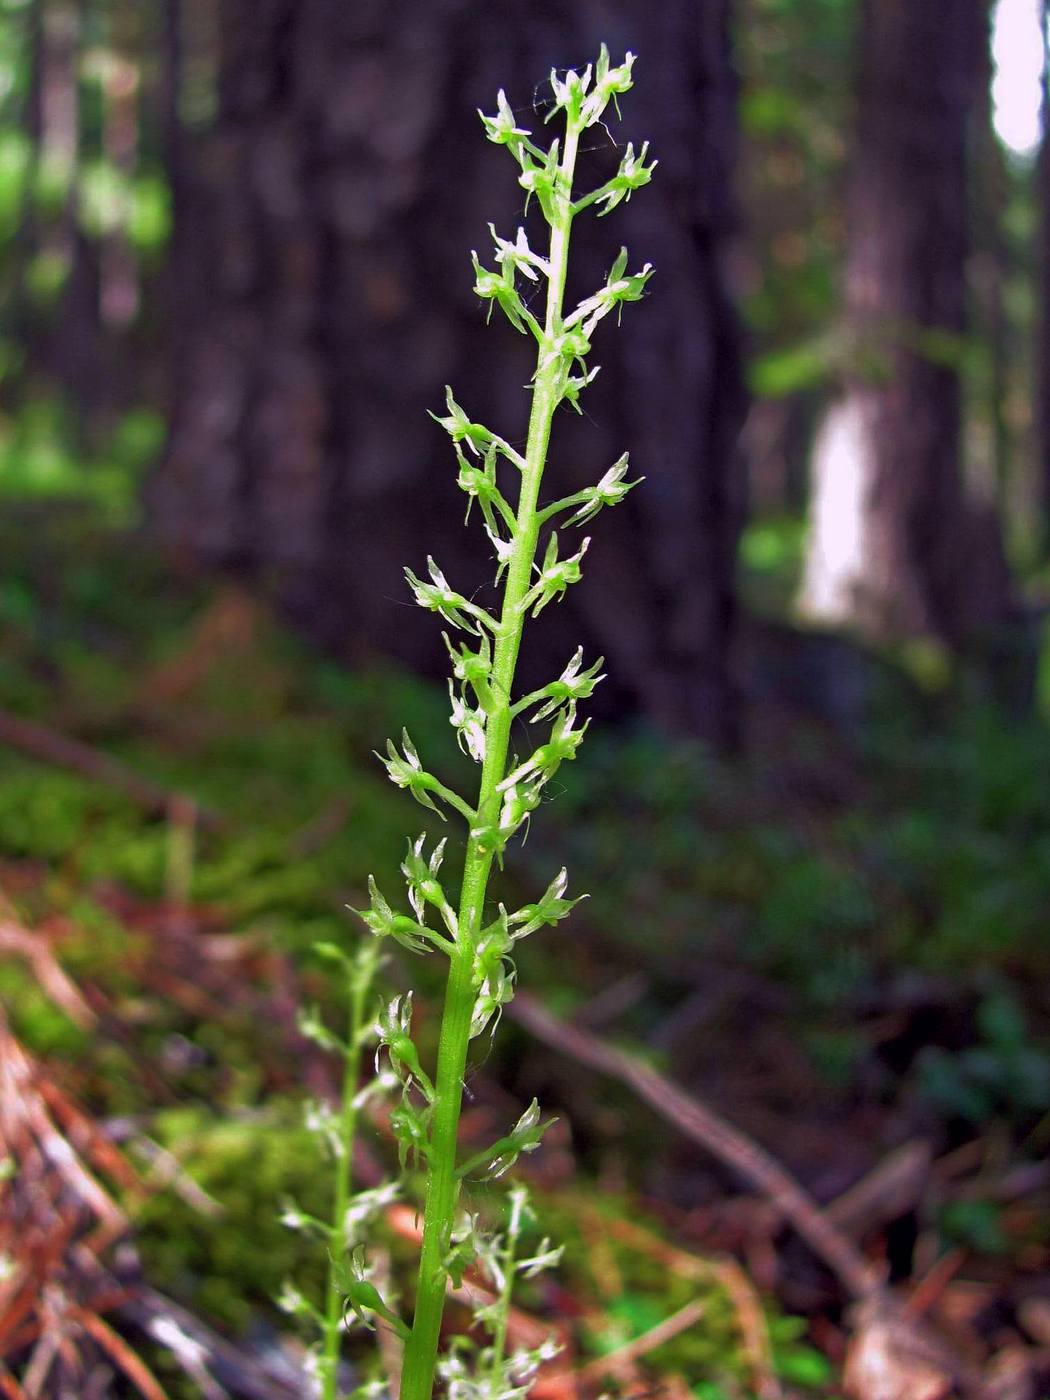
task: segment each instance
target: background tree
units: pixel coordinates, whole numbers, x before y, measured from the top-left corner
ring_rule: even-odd
[[[995,516],[967,490],[961,450],[962,399],[961,372],[966,351],[969,155],[988,38],[987,0],[949,0],[937,8],[891,0],[864,0],[861,6],[856,132],[849,177],[842,392],[823,420],[813,455],[811,524],[802,597],[804,611],[823,622],[846,623],[876,637],[925,633],[958,644],[1001,622],[1009,610],[1008,578]]]
[[[0,395],[0,449],[10,442],[13,460],[3,465],[23,482],[35,481],[53,490],[79,476],[84,454],[99,450],[112,466],[124,471],[130,464],[117,440],[123,415],[147,402],[154,421],[163,397],[158,367],[162,365],[152,286],[168,233],[169,203],[161,140],[159,8],[116,0],[35,0],[0,10]],[[156,435],[139,446],[156,451]],[[129,496],[137,483],[125,481]]]
[[[666,725],[725,740],[736,722],[729,662],[738,517],[733,455],[744,403],[738,326],[729,297],[727,264],[734,228],[730,183],[735,123],[725,0],[696,5],[673,0],[645,13],[627,1],[602,7],[451,2],[430,5],[329,0],[223,0],[218,122],[187,164],[176,220],[195,240],[186,323],[178,328],[179,380],[169,449],[150,496],[157,528],[199,560],[242,568],[274,583],[288,606],[324,641],[358,655],[380,647],[427,669],[440,662],[432,637],[407,605],[399,567],[428,538],[453,577],[472,579],[480,570],[460,540],[447,446],[422,409],[441,409],[445,380],[457,383],[469,410],[520,436],[525,347],[506,332],[496,368],[472,376],[485,390],[471,397],[472,367],[492,357],[460,250],[479,240],[494,207],[511,233],[522,211],[498,186],[495,160],[462,115],[488,103],[506,73],[534,74],[589,52],[604,38],[614,52],[644,49],[646,60],[630,117],[661,159],[661,189],[651,201],[631,204],[618,239],[650,251],[660,276],[623,349],[598,341],[603,368],[583,415],[565,434],[556,473],[574,489],[608,466],[625,438],[649,484],[647,500],[628,505],[587,558],[594,581],[574,617],[566,606],[555,648],[584,634],[591,649],[605,653],[620,701],[643,708]],[[542,123],[530,81],[507,94],[525,125]],[[578,271],[582,289],[618,252],[612,241]],[[600,180],[616,153],[588,151],[585,172]]]
[[[1038,470],[1036,496],[1040,513],[1041,551],[1044,558],[1050,557],[1050,31],[1050,4],[1043,0],[1039,6],[1043,39],[1042,99],[1042,138],[1037,159],[1036,172],[1038,218],[1037,287],[1035,390],[1036,433]]]
[[[843,138],[852,109],[850,74],[856,23],[856,0],[739,0],[734,9],[736,50],[742,75],[739,177],[744,206],[747,265],[744,313],[752,332],[750,383],[754,393],[745,434],[751,515],[761,517],[803,516],[807,507],[809,446],[827,372],[826,333],[838,310],[838,273],[843,253],[842,179],[847,143]]]

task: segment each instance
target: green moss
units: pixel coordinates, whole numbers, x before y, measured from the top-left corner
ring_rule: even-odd
[[[319,1214],[327,1204],[329,1170],[317,1153],[315,1139],[303,1128],[300,1104],[271,1100],[264,1112],[221,1117],[202,1107],[166,1110],[153,1121],[153,1132],[158,1141],[173,1152],[190,1178],[216,1202],[222,1214],[206,1217],[169,1189],[150,1200],[139,1218],[140,1240],[148,1278],[211,1318],[241,1333],[247,1328],[255,1309],[270,1309],[284,1279],[293,1275],[302,1290],[319,1298],[323,1276],[316,1251],[278,1222],[278,1202],[292,1196],[307,1212]]]
[[[76,1060],[83,1054],[89,1042],[89,1035],[66,1016],[46,994],[23,962],[0,960],[0,1001],[6,1012],[15,1035],[38,1055]]]

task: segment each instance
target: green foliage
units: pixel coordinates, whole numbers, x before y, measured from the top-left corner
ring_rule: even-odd
[[[991,710],[966,710],[946,717],[935,737],[919,714],[908,715],[900,694],[892,715],[876,716],[859,769],[874,782],[854,804],[824,808],[800,824],[787,796],[782,810],[769,810],[766,773],[716,765],[703,753],[668,749],[646,732],[594,740],[585,770],[564,772],[559,843],[574,863],[587,869],[592,892],[588,917],[634,946],[697,947],[699,929],[743,928],[735,949],[756,967],[788,977],[810,1004],[825,1005],[893,965],[968,976],[995,962],[1005,968],[1021,958],[1036,970],[1046,964],[1042,910],[1050,876],[1050,849],[1042,834],[1050,825],[1050,794],[1042,777],[1050,760],[1050,734],[1040,723],[1008,723]],[[750,813],[748,823],[726,823],[725,810]],[[626,837],[641,828],[648,833],[644,849]],[[806,773],[807,757],[801,747],[790,761]],[[810,763],[822,762],[819,746]]]
[[[749,385],[753,394],[760,397],[779,398],[819,386],[826,380],[832,367],[833,359],[829,346],[824,340],[811,340],[776,349],[755,358],[749,368]]]
[[[752,389],[758,394],[775,396],[814,388],[825,378],[830,364],[825,336],[836,305],[836,281],[845,236],[840,194],[846,152],[856,6],[848,0],[749,0],[736,13],[735,49],[742,73],[741,118],[745,142],[743,195],[751,226],[760,234],[753,242],[755,273],[744,310],[753,331],[756,356],[752,369]]]
[[[804,1392],[814,1392],[823,1395],[833,1379],[833,1368],[825,1356],[804,1341],[807,1330],[806,1320],[796,1316],[776,1315],[768,1321],[775,1371],[780,1379]]]
[[[649,1330],[670,1315],[699,1298],[704,1304],[703,1319],[654,1351],[649,1358],[660,1374],[679,1373],[694,1381],[705,1377],[711,1386],[724,1382],[730,1395],[739,1395],[748,1375],[747,1360],[740,1342],[739,1323],[731,1300],[715,1276],[689,1277],[668,1269],[663,1262],[620,1241],[615,1234],[616,1221],[625,1219],[635,1224],[646,1222],[646,1214],[638,1201],[603,1192],[588,1198],[583,1208],[570,1197],[563,1201],[550,1194],[542,1202],[544,1216],[564,1244],[562,1270],[568,1286],[585,1297],[593,1293],[602,1266],[596,1262],[594,1241],[605,1224],[609,1231],[600,1235],[621,1288],[603,1310],[601,1325],[589,1327],[585,1336],[592,1355],[606,1355]]]
[[[192,1181],[218,1203],[222,1213],[208,1218],[170,1191],[149,1200],[139,1220],[145,1266],[150,1277],[164,1284],[234,1331],[243,1332],[257,1308],[269,1305],[292,1272],[315,1300],[322,1296],[324,1262],[278,1219],[273,1205],[293,1195],[305,1211],[320,1214],[327,1208],[328,1172],[318,1158],[298,1104],[271,1100],[263,1116],[219,1117],[205,1106],[164,1110],[150,1126],[158,1142],[172,1151]]]
[[[979,1004],[975,1020],[977,1044],[954,1053],[939,1047],[927,1047],[919,1062],[919,1088],[946,1116],[963,1119],[978,1127],[998,1115],[1023,1121],[1043,1114],[1050,1099],[1050,1042],[1040,1044],[1033,1041],[1018,1001],[1008,986],[1002,983],[988,991]]]
[[[14,1034],[32,1046],[38,1054],[76,1060],[84,1053],[90,1037],[60,1009],[41,987],[38,981],[27,968],[14,961],[0,961],[0,1004],[4,1007]]]
[[[156,412],[140,406],[121,417],[98,448],[97,455],[86,458],[73,448],[67,406],[57,395],[28,398],[11,418],[0,417],[0,492],[6,500],[60,499],[90,502],[104,520],[123,526],[139,518],[141,482],[146,468],[154,461],[163,439],[164,422]],[[42,294],[57,295],[66,273],[64,264],[53,269],[56,279]]]
[[[988,1257],[1002,1256],[1009,1252],[1010,1242],[1001,1225],[1002,1206],[989,1200],[964,1198],[947,1203],[940,1212],[938,1221],[943,1238],[948,1245],[961,1246]]]
[[[77,208],[81,227],[91,238],[99,239],[125,229],[132,246],[143,253],[155,253],[163,248],[170,234],[171,224],[170,192],[167,183],[156,173],[132,178],[108,160],[100,159],[86,165],[79,178]]]
[[[127,192],[127,230],[130,243],[142,254],[155,254],[163,250],[170,236],[172,223],[171,193],[168,183],[157,174],[145,174],[132,181]]]
[[[0,127],[0,242],[12,237],[16,231],[22,210],[31,159],[31,145],[25,134],[15,129]]]
[[[1040,918],[1047,871],[1042,833],[1049,827],[1046,730],[975,709],[939,719],[899,710],[867,736],[856,781],[841,800],[806,799],[806,766],[828,763],[826,740],[791,744],[784,775],[765,758],[753,771],[635,728],[600,734],[556,774],[559,793],[518,860],[540,892],[565,858],[592,889],[568,991],[563,951],[531,950],[528,973],[556,1006],[585,994],[592,953],[605,980],[617,964],[651,967],[658,987],[637,1018],[660,1024],[662,960],[734,959],[789,988],[810,1055],[841,1085],[867,1044],[848,999],[912,968],[983,990],[976,1043],[947,1053],[954,1094],[981,1092],[980,1111],[1025,1128],[1046,1067],[1045,1027],[1023,993],[1046,973],[1045,933]],[[376,776],[370,752],[376,730],[395,710],[444,781],[453,781],[458,752],[444,694],[396,671],[349,672],[286,639],[257,609],[243,639],[195,674],[179,697],[151,703],[148,727],[139,720],[159,667],[177,672],[219,599],[175,588],[133,542],[56,511],[39,530],[11,514],[0,528],[6,570],[0,590],[0,705],[71,727],[170,787],[193,791],[228,815],[231,829],[199,838],[191,889],[228,926],[249,927],[304,958],[312,998],[329,1030],[339,1031],[336,970],[310,952],[315,941],[347,943],[344,903],[364,906],[368,870],[391,896],[405,852],[402,796]],[[226,1217],[204,1222],[169,1191],[150,1203],[140,1234],[151,1278],[232,1326],[266,1306],[289,1275],[315,1305],[325,1298],[318,1248],[273,1220],[274,1202],[292,1196],[323,1215],[330,1196],[330,1164],[319,1161],[294,1104],[270,1105],[265,1071],[266,1031],[236,1013],[209,1027],[171,1012],[137,1041],[141,1055],[159,1056],[169,1035],[183,1036],[203,1062],[174,1076],[174,1088],[197,1106],[147,1129],[177,1152],[190,1174],[232,1207]],[[46,883],[26,902],[26,918],[65,913],[81,932],[60,947],[64,967],[121,999],[141,996],[130,969],[136,939],[99,898],[108,881],[156,899],[166,886],[167,830],[105,786],[0,749],[0,858],[37,861]],[[105,1114],[142,1116],[152,1107],[129,1052],[81,1033],[45,1003],[15,962],[0,993],[16,1011],[15,1029],[35,1051],[74,1064],[91,1107]],[[730,1320],[721,1303],[655,1362],[739,1390]],[[656,1268],[648,1272],[618,1256],[626,1290],[649,1317],[687,1302]],[[939,1220],[946,1238],[993,1244],[998,1208],[981,1202]],[[570,1228],[546,1198],[541,1214],[567,1245],[566,1278],[586,1278]],[[424,1068],[433,1054],[434,1030],[423,1019],[412,1029]],[[469,1210],[491,1210],[491,1186],[469,1177]],[[418,959],[417,1002],[433,1002],[439,987]],[[253,1162],[272,1151],[273,1155],[256,1190]],[[932,1097],[932,1112],[959,1117],[945,1098]],[[989,964],[999,966],[1001,982],[984,981]],[[665,993],[671,1006],[682,996],[679,982]]]

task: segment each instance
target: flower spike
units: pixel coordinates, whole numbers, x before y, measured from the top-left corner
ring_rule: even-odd
[[[428,849],[425,835],[409,841],[401,867],[411,914],[398,913],[370,881],[370,906],[360,914],[373,933],[398,939],[413,952],[437,945],[451,959],[435,1078],[430,1080],[411,1036],[411,997],[394,997],[371,1027],[384,1077],[401,1096],[388,1113],[401,1164],[417,1163],[429,1173],[413,1327],[406,1329],[366,1272],[363,1255],[353,1254],[343,1292],[351,1309],[406,1336],[400,1400],[429,1400],[436,1388],[462,1400],[523,1400],[552,1346],[508,1355],[506,1321],[513,1282],[556,1264],[559,1252],[544,1239],[523,1258],[517,1251],[528,1214],[523,1191],[512,1191],[505,1231],[491,1234],[458,1205],[462,1180],[472,1176],[497,1177],[538,1146],[544,1129],[538,1103],[529,1104],[508,1134],[457,1167],[457,1126],[471,1039],[493,1032],[516,987],[515,943],[543,927],[561,923],[579,900],[566,894],[567,874],[561,869],[538,900],[485,920],[490,878],[514,838],[527,836],[532,816],[561,765],[574,759],[590,722],[578,714],[602,678],[600,659],[587,666],[578,647],[557,679],[516,701],[512,697],[524,626],[581,579],[589,535],[564,557],[552,523],[583,527],[633,489],[626,452],[595,484],[539,508],[552,424],[560,404],[581,412],[580,397],[599,370],[589,363],[593,334],[603,319],[644,298],[653,269],[647,263],[632,272],[621,248],[599,289],[569,310],[563,304],[575,215],[592,206],[604,217],[651,179],[647,144],[624,147],[616,174],[597,190],[574,196],[575,165],[585,131],[601,125],[633,82],[633,54],[614,65],[604,44],[594,64],[552,73],[549,120],[562,125],[557,138],[541,146],[518,120],[504,90],[499,92],[494,116],[479,112],[488,140],[512,153],[527,210],[534,195],[550,231],[546,246],[534,249],[523,226],[504,238],[490,224],[495,260],[471,254],[476,295],[537,341],[528,436],[520,451],[465,412],[447,388],[445,413],[432,415],[451,438],[468,520],[477,501],[501,597],[491,613],[452,586],[432,557],[423,576],[405,570],[417,604],[443,618],[450,663],[450,718],[460,749],[481,767],[474,808],[425,769],[408,735],[382,759],[393,782],[439,816],[449,805],[466,819],[468,833],[457,910],[441,880],[446,843]],[[470,1266],[491,1281],[496,1293],[475,1310],[478,1332],[454,1341],[439,1366],[436,1361],[445,1297]],[[549,726],[546,738],[521,760],[509,746],[518,716]],[[337,1351],[328,1346],[322,1400],[335,1400]],[[505,495],[508,463],[518,476],[516,501]],[[328,1035],[315,1016],[318,1039]]]

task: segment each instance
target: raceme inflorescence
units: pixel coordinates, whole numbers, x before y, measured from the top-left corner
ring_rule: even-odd
[[[495,233],[493,267],[472,253],[476,294],[537,345],[528,430],[523,450],[468,415],[448,389],[445,414],[433,415],[450,437],[469,519],[474,506],[495,557],[500,606],[491,612],[453,584],[432,557],[423,573],[405,572],[417,604],[440,617],[451,664],[451,718],[462,752],[481,769],[475,796],[463,797],[430,772],[407,732],[381,756],[391,781],[445,821],[450,813],[464,822],[467,836],[457,900],[444,881],[447,839],[429,848],[425,834],[409,841],[403,865],[408,910],[396,908],[370,879],[370,904],[359,915],[374,936],[352,956],[331,945],[321,950],[344,968],[349,1009],[347,1035],[334,1036],[313,1013],[303,1019],[306,1032],[343,1055],[347,1074],[340,1108],[315,1108],[312,1119],[335,1164],[332,1223],[310,1220],[289,1206],[287,1223],[321,1235],[331,1256],[327,1298],[317,1310],[291,1287],[282,1301],[290,1311],[313,1317],[321,1338],[315,1363],[322,1400],[337,1400],[340,1331],[354,1317],[394,1332],[404,1344],[401,1400],[430,1400],[438,1376],[446,1394],[464,1400],[501,1400],[525,1393],[546,1352],[507,1354],[507,1319],[514,1280],[552,1265],[558,1254],[545,1241],[527,1258],[518,1253],[528,1207],[521,1189],[511,1191],[507,1230],[492,1237],[460,1203],[463,1181],[498,1176],[538,1145],[545,1127],[535,1101],[507,1134],[488,1149],[460,1161],[458,1131],[469,1044],[492,1031],[515,990],[514,948],[523,937],[565,918],[578,900],[567,896],[566,870],[557,873],[540,899],[515,910],[486,908],[490,876],[527,824],[560,765],[574,759],[587,727],[578,710],[600,680],[601,657],[588,665],[578,649],[555,680],[528,694],[515,696],[515,672],[524,626],[579,581],[590,537],[574,533],[632,490],[626,453],[594,485],[541,505],[540,495],[554,415],[562,404],[580,413],[579,397],[599,370],[588,364],[593,332],[604,318],[643,296],[652,268],[629,272],[626,249],[615,258],[603,286],[567,312],[564,305],[571,232],[577,215],[591,207],[604,217],[652,178],[646,147],[625,146],[617,172],[596,190],[574,195],[574,173],[581,138],[632,85],[633,54],[614,67],[604,44],[593,67],[550,76],[553,96],[547,118],[563,128],[547,149],[535,142],[500,91],[495,116],[481,115],[487,137],[514,157],[527,209],[534,199],[547,230],[547,247],[535,252],[523,227],[509,240]],[[402,1318],[365,1250],[368,1223],[402,1190],[396,1182],[353,1196],[350,1187],[356,1120],[370,1097],[393,1095],[390,1117],[403,1172],[418,1167],[426,1178],[422,1245],[411,1325]],[[412,993],[397,995],[370,1016],[380,940],[392,939],[413,953],[438,952],[449,961],[436,1067],[427,1071],[412,1036]],[[458,1337],[439,1362],[437,1354],[446,1293],[469,1266],[490,1283],[492,1301],[478,1308],[486,1345]],[[539,729],[531,754],[511,750],[512,725],[523,720]],[[365,1045],[375,1046],[376,1075],[361,1087],[358,1065]],[[359,1393],[385,1394],[379,1382]]]

